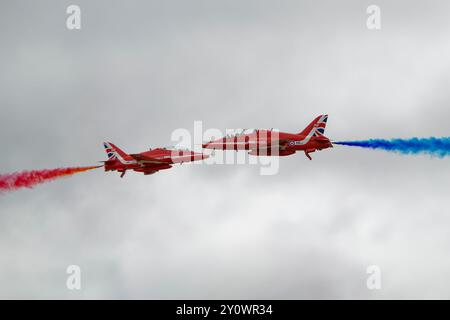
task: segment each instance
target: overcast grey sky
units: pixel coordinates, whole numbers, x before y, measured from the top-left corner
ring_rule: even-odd
[[[450,30],[449,1],[168,1],[17,1],[0,2],[0,121],[0,172],[77,165],[89,165],[106,158],[101,143],[108,139],[130,153],[174,143],[169,140],[174,128],[193,129],[193,121],[202,119],[204,128],[273,127],[290,132],[299,132],[318,114],[329,113],[327,136],[334,140],[449,135]],[[121,180],[116,173],[90,172],[25,190],[0,195],[0,298],[266,298],[283,299],[312,298],[450,298],[450,263],[449,158],[438,159],[427,156],[404,156],[341,146],[313,154],[314,162],[300,154],[280,159],[279,174],[261,177],[257,165],[185,165],[150,176],[129,173]],[[82,30],[66,30],[66,7],[72,3],[81,6]],[[381,7],[382,30],[373,31],[366,29],[366,7],[373,3]],[[66,290],[67,265],[80,265],[82,272],[82,291]],[[382,270],[382,290],[371,291],[366,288],[366,267],[377,264]]]

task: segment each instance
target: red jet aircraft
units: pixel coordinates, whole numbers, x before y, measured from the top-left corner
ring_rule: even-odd
[[[117,171],[121,173],[120,177],[122,178],[125,174],[127,170],[133,170],[137,172],[141,172],[145,175],[153,174],[160,170],[168,169],[172,167],[172,164],[202,160],[208,158],[208,155],[201,153],[197,153],[186,150],[180,150],[172,148],[158,148],[136,154],[127,154],[115,145],[109,142],[104,142],[104,147],[109,159],[104,162],[105,171]]]
[[[271,130],[256,130],[248,134],[244,133],[237,135],[229,136],[203,144],[203,148],[211,149],[232,150],[250,150],[249,155],[277,156],[287,156],[295,153],[298,151],[304,151],[306,156],[311,160],[310,153],[327,148],[333,147],[331,141],[323,135],[325,131],[328,115],[321,115],[316,118],[302,131],[296,134],[281,132],[275,132]]]

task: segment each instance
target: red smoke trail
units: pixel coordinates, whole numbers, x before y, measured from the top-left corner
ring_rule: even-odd
[[[57,179],[58,178],[70,176],[74,174],[91,170],[102,166],[90,166],[88,167],[76,167],[62,168],[46,170],[40,170],[24,171],[7,174],[0,175],[0,192],[5,191],[11,191],[16,190],[20,188],[31,188],[38,184]]]

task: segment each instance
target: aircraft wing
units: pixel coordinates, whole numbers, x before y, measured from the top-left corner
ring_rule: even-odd
[[[289,139],[281,139],[277,141],[274,142],[279,146],[280,151],[281,150],[285,150],[288,145],[290,141]]]
[[[158,164],[166,164],[166,162],[162,161],[159,159],[142,155],[143,154],[131,154],[129,155],[139,163],[143,163]]]
[[[291,140],[287,139],[281,139],[279,140],[275,140],[271,142],[272,145],[263,144],[262,146],[261,143],[258,147],[259,150],[268,150],[275,146],[278,146],[280,151],[284,151],[288,145]],[[256,151],[256,148],[250,148],[251,151]],[[254,147],[256,147],[255,145]]]

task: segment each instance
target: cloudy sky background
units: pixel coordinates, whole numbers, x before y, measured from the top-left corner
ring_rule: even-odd
[[[170,145],[172,130],[179,128],[193,129],[193,121],[202,119],[204,128],[276,128],[293,133],[302,130],[317,114],[330,114],[326,135],[335,140],[449,135],[450,26],[448,1],[244,1],[18,1],[0,3],[0,126],[0,172],[90,164],[106,158],[101,143],[108,139],[131,153],[151,147]],[[185,165],[150,176],[129,173],[123,178],[98,170],[36,187],[0,195],[0,298],[152,298],[244,298],[290,299],[307,298],[450,298],[450,216],[448,192],[450,184],[449,159],[401,155],[341,146],[314,154],[311,162],[302,154],[280,159],[280,171],[274,176],[262,176],[256,165]],[[65,25],[67,5],[76,3],[82,8],[82,30],[69,32]],[[381,6],[382,30],[372,32],[366,28],[366,7],[372,3]],[[73,263],[82,269],[82,291],[66,290],[66,268]],[[366,288],[366,267],[377,264],[382,270],[382,290],[371,291]]]

